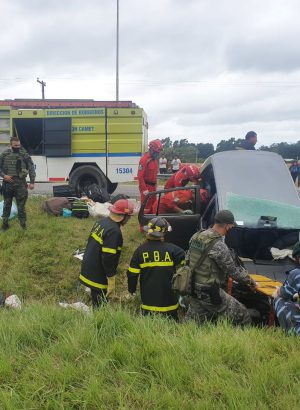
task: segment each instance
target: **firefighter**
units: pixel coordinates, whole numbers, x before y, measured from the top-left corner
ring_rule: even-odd
[[[177,190],[179,191],[174,191],[166,193],[162,196],[160,201],[158,214],[162,214],[175,213],[192,214],[191,208],[193,203],[193,194],[191,190]]]
[[[149,192],[155,192],[157,184],[158,162],[158,157],[163,148],[162,144],[160,140],[156,139],[149,143],[149,150],[141,158],[139,163],[137,179],[138,179],[141,202],[142,204],[146,196]],[[153,203],[155,202],[155,195],[151,196],[146,204],[147,214],[152,212]]]
[[[179,187],[183,187],[187,185],[190,181],[196,184],[197,184],[200,177],[200,168],[193,164],[192,165],[188,165],[183,167],[169,178],[164,188],[169,189]]]
[[[122,199],[117,201],[109,208],[110,212],[109,216],[101,219],[95,223],[91,231],[85,251],[82,263],[81,272],[79,278],[82,284],[83,284],[91,289],[91,294],[93,307],[99,307],[115,289],[115,277],[123,243],[122,233],[120,228],[127,223],[133,213],[133,205],[131,201],[127,199]]]
[[[154,217],[144,229],[147,233],[145,242],[136,249],[132,257],[127,273],[129,295],[133,296],[136,291],[138,279],[140,283],[141,302],[141,308],[142,314],[146,315],[154,313],[169,317],[178,320],[177,310],[178,308],[178,298],[174,293],[171,286],[171,281],[178,265],[184,264],[185,256],[184,250],[173,244],[164,242],[165,234],[172,229],[166,219],[159,217]]]

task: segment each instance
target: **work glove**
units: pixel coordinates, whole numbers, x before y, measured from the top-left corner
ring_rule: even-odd
[[[185,210],[184,209],[183,214],[188,215],[193,215],[193,211],[188,209],[189,210]]]
[[[108,283],[107,292],[107,296],[108,296],[112,295],[115,291],[116,277],[114,276],[112,277],[108,277],[107,279]]]

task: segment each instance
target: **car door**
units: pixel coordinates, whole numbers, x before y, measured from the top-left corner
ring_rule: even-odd
[[[179,246],[186,250],[189,244],[189,240],[194,233],[199,229],[200,216],[200,203],[199,186],[189,186],[187,187],[177,188],[165,190],[160,190],[156,192],[152,192],[148,194],[141,206],[138,218],[141,225],[147,225],[148,221],[152,219],[153,217],[158,216],[164,217],[170,224],[172,228],[172,231],[167,233],[166,240]],[[182,206],[182,210],[188,210],[189,208],[190,214],[185,214],[177,212],[166,211],[162,205],[167,195],[177,197],[182,193],[179,191],[188,191],[192,196],[192,202],[188,205]],[[155,196],[155,202],[150,214],[149,206],[147,207],[148,203],[153,203],[153,196]]]

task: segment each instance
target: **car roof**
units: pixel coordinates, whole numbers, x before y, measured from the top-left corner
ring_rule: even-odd
[[[214,174],[219,207],[219,209],[225,209],[227,202],[228,194],[236,194],[240,196],[273,201],[284,203],[288,205],[300,206],[300,199],[288,169],[282,157],[275,153],[264,151],[255,151],[237,150],[217,153],[208,158],[204,163],[201,169],[202,174],[208,167],[212,166]]]

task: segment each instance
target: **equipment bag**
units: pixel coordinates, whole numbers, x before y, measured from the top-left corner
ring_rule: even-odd
[[[58,186],[53,186],[53,196],[56,197],[75,197],[77,196],[75,191],[73,187],[69,185],[56,185]]]
[[[96,202],[102,203],[109,202],[110,198],[110,196],[106,190],[107,189],[102,188],[98,185],[95,183],[94,183],[90,185],[84,190],[84,192],[88,198],[92,199],[95,203]]]
[[[187,265],[178,268],[175,274],[172,279],[172,287],[173,291],[179,295],[184,296],[188,295],[193,296],[194,290],[193,291],[194,285],[194,277],[195,267],[203,262],[206,257],[213,246],[219,239],[211,241],[203,253],[197,261],[193,268]]]
[[[88,205],[84,201],[78,200],[76,200],[72,202],[71,208],[72,212],[72,216],[74,216],[81,219],[84,218],[88,218],[89,214]]]
[[[43,210],[47,212],[48,214],[58,216],[62,215],[63,211],[64,208],[69,209],[71,208],[71,205],[69,201],[66,197],[54,197],[45,201],[43,205]]]

